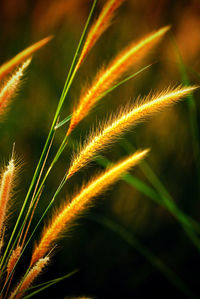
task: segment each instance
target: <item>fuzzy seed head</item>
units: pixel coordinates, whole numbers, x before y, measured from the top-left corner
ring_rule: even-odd
[[[135,165],[147,154],[148,150],[146,150],[137,152],[128,158],[114,166],[103,174],[98,177],[94,179],[85,187],[82,190],[77,196],[72,199],[72,201],[61,209],[52,220],[48,226],[44,231],[41,239],[39,243],[35,248],[32,257],[31,266],[39,259],[44,256],[49,249],[52,244],[59,238],[65,229],[67,224],[68,229],[72,223],[77,217],[80,214],[88,207],[91,202],[91,199],[98,195],[118,179],[119,179],[122,174]]]
[[[16,67],[26,60],[38,50],[42,47],[52,39],[52,35],[48,37],[43,39],[32,45],[24,50],[18,54],[13,58],[9,61],[1,66],[0,69],[0,81]]]
[[[13,299],[14,298],[18,299],[22,297],[24,293],[30,286],[42,271],[44,268],[49,262],[49,257],[47,256],[45,257],[38,260],[38,261],[32,268],[29,272],[26,277],[19,288],[19,285],[13,292],[9,298],[9,299]]]
[[[0,114],[2,114],[8,106],[10,104],[10,100],[11,98],[15,93],[16,92],[24,72],[26,68],[27,68],[31,61],[31,59],[27,59],[22,65],[11,77],[4,85],[2,89],[0,91]]]
[[[75,69],[78,69],[81,64],[88,53],[102,34],[109,26],[113,17],[114,13],[124,0],[109,0],[105,5],[102,10],[98,18],[91,28],[89,32],[85,42],[77,64]]]
[[[197,87],[178,87],[174,89],[168,89],[157,95],[151,95],[147,96],[143,101],[142,99],[142,104],[123,110],[119,113],[118,117],[116,117],[104,126],[100,125],[99,127],[104,128],[93,134],[88,139],[83,147],[77,155],[73,160],[67,174],[67,179],[71,177],[75,173],[89,162],[95,154],[110,144],[118,137],[124,132],[129,129],[132,125],[136,125],[140,121],[167,106],[169,106],[195,89]]]
[[[147,36],[138,42],[132,44],[118,55],[110,64],[106,69],[103,68],[97,75],[94,81],[89,89],[81,95],[77,109],[73,112],[72,117],[67,134],[68,136],[71,132],[77,125],[89,112],[96,102],[101,99],[101,95],[115,83],[121,76],[125,72],[135,63],[142,59],[149,51],[163,36],[171,27],[167,26]]]
[[[9,275],[13,269],[21,253],[22,248],[20,247],[22,246],[19,246],[15,249],[14,249],[9,259],[7,266],[7,274]]]
[[[8,206],[11,195],[11,193],[13,185],[15,169],[14,159],[11,159],[5,171],[3,172],[1,180],[0,189],[0,231],[2,231],[6,216]]]

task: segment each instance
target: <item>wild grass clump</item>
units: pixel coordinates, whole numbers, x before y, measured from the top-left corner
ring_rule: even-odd
[[[90,182],[82,186],[81,190],[69,200],[68,194],[63,205],[54,212],[47,224],[45,218],[68,180],[83,167],[95,158],[97,154],[115,141],[125,132],[148,117],[180,100],[195,90],[195,86],[168,88],[159,92],[150,94],[143,99],[138,98],[136,104],[123,108],[111,118],[93,132],[76,151],[69,167],[65,172],[46,209],[37,221],[36,227],[32,228],[32,220],[41,198],[49,173],[53,171],[53,167],[63,153],[64,149],[70,144],[70,137],[74,130],[78,128],[79,123],[86,117],[94,105],[106,94],[129,79],[128,77],[120,81],[121,76],[134,65],[148,55],[149,51],[161,40],[169,29],[169,25],[150,34],[138,41],[132,43],[116,56],[108,65],[100,69],[88,89],[82,91],[78,104],[74,109],[72,115],[60,122],[60,116],[61,110],[67,98],[69,90],[77,72],[87,55],[102,34],[111,23],[115,12],[125,0],[108,0],[93,25],[88,30],[91,17],[97,1],[94,1],[65,83],[44,147],[25,198],[10,236],[7,236],[7,225],[12,192],[16,169],[14,156],[12,157],[7,166],[2,172],[0,187],[0,244],[1,248],[0,267],[0,298],[20,298],[25,296],[30,297],[36,294],[43,289],[62,280],[63,278],[55,279],[33,290],[32,284],[50,263],[52,256],[52,251],[55,255],[55,245],[65,234],[82,214],[94,204],[94,199],[118,180],[147,155],[148,149],[133,152],[125,159],[115,163],[97,176],[91,178]],[[32,54],[52,40],[50,36],[27,48],[0,68],[0,80],[4,79],[0,91],[0,115],[4,113],[19,85],[25,70],[30,63]],[[25,274],[18,278],[15,270],[23,258],[26,248],[34,244],[30,262],[27,266]],[[68,122],[69,125],[57,150],[51,161],[49,157],[55,134],[59,128]],[[39,226],[44,226],[41,236],[36,240],[36,232]],[[184,289],[183,285],[177,280],[181,288]],[[49,167],[45,168],[47,161],[49,162]],[[186,218],[189,224],[190,220]]]

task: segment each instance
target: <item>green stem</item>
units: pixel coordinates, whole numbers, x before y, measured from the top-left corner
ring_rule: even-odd
[[[54,134],[54,128],[57,122],[58,118],[59,115],[64,102],[77,70],[75,66],[78,58],[79,53],[86,35],[87,30],[94,10],[97,0],[94,0],[92,7],[82,34],[75,53],[65,84],[61,95],[51,127],[48,136],[43,150],[37,166],[34,174],[28,191],[24,201],[18,217],[10,238],[6,248],[2,259],[0,265],[0,269],[1,269],[7,254],[9,250],[15,234],[21,219],[30,196],[32,192],[36,182],[40,174],[40,173],[45,157]]]

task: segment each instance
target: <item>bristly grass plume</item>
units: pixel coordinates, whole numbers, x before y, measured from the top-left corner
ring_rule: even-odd
[[[56,208],[56,212],[47,224],[43,223],[50,209],[54,204],[61,191],[70,178],[94,158],[99,151],[104,149],[134,125],[166,107],[171,105],[195,90],[195,86],[168,88],[158,93],[150,94],[143,99],[138,98],[138,104],[122,107],[119,113],[114,113],[110,120],[99,125],[96,131],[86,138],[82,147],[80,146],[71,162],[70,167],[63,173],[56,174],[61,180],[45,208],[44,212],[41,214],[38,206],[43,195],[44,186],[48,186],[47,181],[49,173],[53,171],[53,167],[70,142],[69,135],[73,134],[75,127],[84,119],[95,104],[99,100],[119,84],[126,82],[127,78],[119,82],[121,76],[134,65],[143,59],[154,45],[161,40],[170,27],[166,26],[148,35],[137,42],[132,43],[121,52],[105,67],[100,69],[89,87],[82,92],[78,104],[74,109],[72,116],[67,117],[68,121],[71,119],[69,126],[64,135],[61,143],[52,159],[50,154],[53,145],[54,137],[57,132],[55,128],[59,121],[60,115],[72,83],[79,68],[92,48],[99,38],[111,24],[116,11],[125,0],[107,0],[93,26],[89,28],[91,19],[97,0],[94,0],[93,4],[74,56],[44,147],[37,165],[28,190],[10,235],[6,235],[7,220],[16,168],[15,159],[12,157],[7,166],[2,172],[0,186],[0,299],[8,298],[13,299],[25,297],[30,298],[46,288],[75,273],[75,272],[39,285],[34,288],[32,284],[49,264],[52,257],[51,253],[55,251],[55,244],[71,227],[81,214],[89,208],[94,201],[93,199],[98,196],[107,188],[121,178],[123,174],[127,172],[144,158],[149,150],[136,151],[125,159],[113,165],[100,175],[92,177],[70,201],[67,194],[66,199],[61,208]],[[15,94],[25,70],[30,63],[32,55],[51,40],[51,35],[29,47],[0,67],[0,115],[3,114],[10,102],[11,97]],[[25,250],[31,243],[35,246],[30,257],[30,261],[25,268],[25,274],[18,277],[16,273],[20,272],[20,264],[23,259]],[[191,230],[188,234],[196,245],[197,232],[193,230],[194,222],[188,216],[187,221],[191,226]],[[40,239],[36,241],[36,230],[43,225],[43,231]],[[168,277],[174,273],[153,260],[159,269],[167,269]],[[181,289],[185,291],[184,283],[178,279],[175,280]],[[32,226],[33,216],[36,220],[36,226]],[[36,209],[40,217],[36,218]],[[46,169],[47,160],[50,166]]]
[[[91,199],[98,195],[106,188],[120,178],[120,176],[130,168],[137,164],[146,155],[148,151],[144,149],[144,151],[137,152],[125,160],[119,163],[115,166],[108,170],[106,172],[95,179],[92,180],[87,186],[82,188],[82,191],[63,207],[61,209],[53,219],[48,227],[44,229],[44,232],[41,239],[39,243],[36,247],[32,255],[31,266],[40,258],[44,256],[50,248],[50,245],[57,240],[60,235],[63,231],[67,225],[68,229],[72,221],[77,218],[77,216],[85,210],[87,206],[91,204]]]
[[[177,101],[182,97],[186,96],[187,94],[195,89],[195,87],[179,87],[174,89],[168,89],[164,91],[157,95],[148,95],[145,99],[141,100],[141,104],[139,105],[124,109],[123,108],[119,114],[113,117],[113,119],[107,123],[109,124],[99,125],[100,129],[95,133],[92,134],[85,143],[85,145],[75,157],[72,161],[72,163],[67,173],[66,179],[70,178],[70,177],[89,162],[95,154],[96,154],[106,146],[111,143],[131,126],[136,124],[140,121],[165,107],[170,105]]]
[[[171,27],[167,26],[149,35],[137,43],[135,42],[128,47],[119,54],[117,56],[109,65],[107,68],[104,68],[99,71],[91,86],[82,94],[80,98],[78,107],[74,110],[67,134],[68,136],[71,132],[77,125],[89,112],[98,100],[100,100],[104,92],[112,86],[121,75],[129,69],[132,65],[136,63],[144,57],[149,51],[163,36],[169,29]]]
[[[0,115],[2,115],[3,114],[10,103],[10,99],[14,96],[16,92],[19,87],[19,84],[22,77],[26,68],[27,68],[31,61],[31,58],[27,59],[22,65],[4,84],[0,91]]]

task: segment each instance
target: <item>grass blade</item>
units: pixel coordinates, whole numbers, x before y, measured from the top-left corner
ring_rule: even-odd
[[[28,289],[30,290],[38,288],[39,289],[31,293],[24,297],[24,299],[26,299],[30,298],[49,287],[54,285],[60,282],[65,279],[69,278],[70,277],[79,271],[77,270],[75,270],[71,272],[66,275],[63,276],[46,282],[32,287]]]
[[[91,220],[100,224],[109,229],[115,233],[127,243],[132,247],[140,254],[151,264],[159,271],[174,285],[180,290],[189,298],[197,298],[181,279],[178,275],[165,264],[164,265],[163,261],[156,256],[147,248],[135,237],[124,228],[120,225],[111,220],[106,217],[95,215],[88,217]]]
[[[198,191],[200,196],[200,150],[199,133],[197,117],[197,110],[195,100],[193,93],[191,93],[187,96],[188,100],[187,101],[189,118],[191,134],[192,143],[193,147],[193,151],[196,164],[197,174]],[[177,58],[178,67],[181,75],[183,85],[188,86],[189,86],[190,82],[187,74],[186,67],[181,56],[179,49],[174,37],[172,35],[172,41],[175,51]]]

